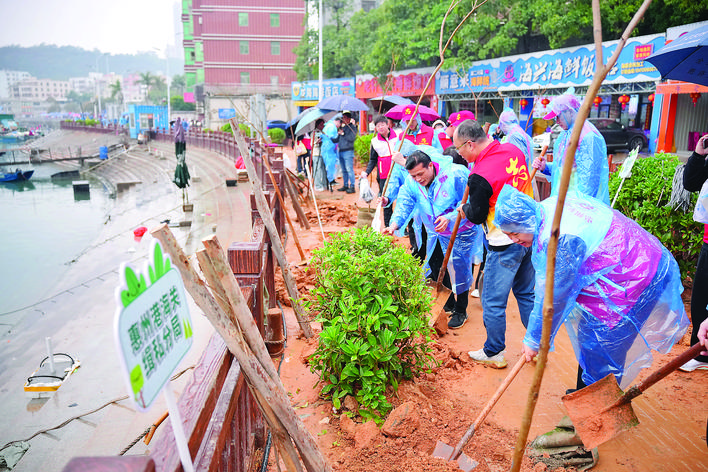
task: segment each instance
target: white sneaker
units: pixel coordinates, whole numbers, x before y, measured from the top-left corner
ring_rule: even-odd
[[[495,355],[490,357],[485,354],[484,349],[481,349],[477,351],[469,351],[468,353],[472,360],[482,364],[487,365],[493,368],[502,369],[507,367],[507,363],[504,357],[505,350]]]
[[[474,289],[471,293],[471,296],[477,298],[481,297],[478,289]]]
[[[680,366],[679,370],[686,372],[691,372],[695,370],[708,370],[708,363],[699,361],[695,359],[693,359]]]

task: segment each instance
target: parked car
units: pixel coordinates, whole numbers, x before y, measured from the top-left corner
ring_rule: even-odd
[[[267,120],[266,125],[267,125],[267,129],[277,128],[281,129],[286,130],[287,126],[287,122],[280,120]]]
[[[589,121],[595,126],[605,139],[608,151],[623,149],[633,150],[638,147],[642,150],[647,143],[647,138],[642,130],[634,128],[628,128],[616,120],[607,118],[590,118]]]
[[[551,153],[553,152],[553,145],[556,139],[562,130],[559,124],[555,124],[551,127],[551,131],[547,132],[537,135],[532,138],[533,147],[534,151],[540,152],[545,145],[548,145],[548,152]]]

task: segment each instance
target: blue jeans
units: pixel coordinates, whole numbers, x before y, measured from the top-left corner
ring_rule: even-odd
[[[354,150],[341,151],[340,149],[339,156],[339,160],[342,171],[343,177],[343,186],[348,187],[355,188],[355,179],[353,167],[354,154]]]
[[[518,304],[522,323],[525,328],[534,305],[535,272],[531,260],[532,248],[526,248],[518,244],[513,244],[502,251],[489,250],[486,257],[484,273],[484,286],[481,296],[483,312],[483,320],[487,334],[487,338],[484,344],[484,351],[487,356],[493,356],[505,349],[506,309],[509,294],[512,289]]]

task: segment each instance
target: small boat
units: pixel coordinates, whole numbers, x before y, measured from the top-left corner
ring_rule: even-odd
[[[45,398],[51,396],[80,366],[80,362],[67,354],[57,353],[53,355],[52,361],[48,362],[49,357],[45,357],[42,361],[39,366],[26,381],[24,388],[26,395],[32,398]]]
[[[9,173],[3,173],[0,177],[0,182],[4,182],[23,181],[29,180],[32,176],[35,170],[23,171],[19,170],[21,169],[17,169],[13,172]]]

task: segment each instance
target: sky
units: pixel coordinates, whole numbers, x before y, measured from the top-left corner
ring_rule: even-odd
[[[163,57],[166,46],[181,43],[181,26],[174,24],[179,21],[175,14],[175,5],[182,5],[180,0],[0,0],[0,9],[3,13],[3,24],[0,30],[0,47],[9,45],[32,46],[43,43],[61,46],[67,45],[114,54],[133,54],[139,52],[152,51]]]

